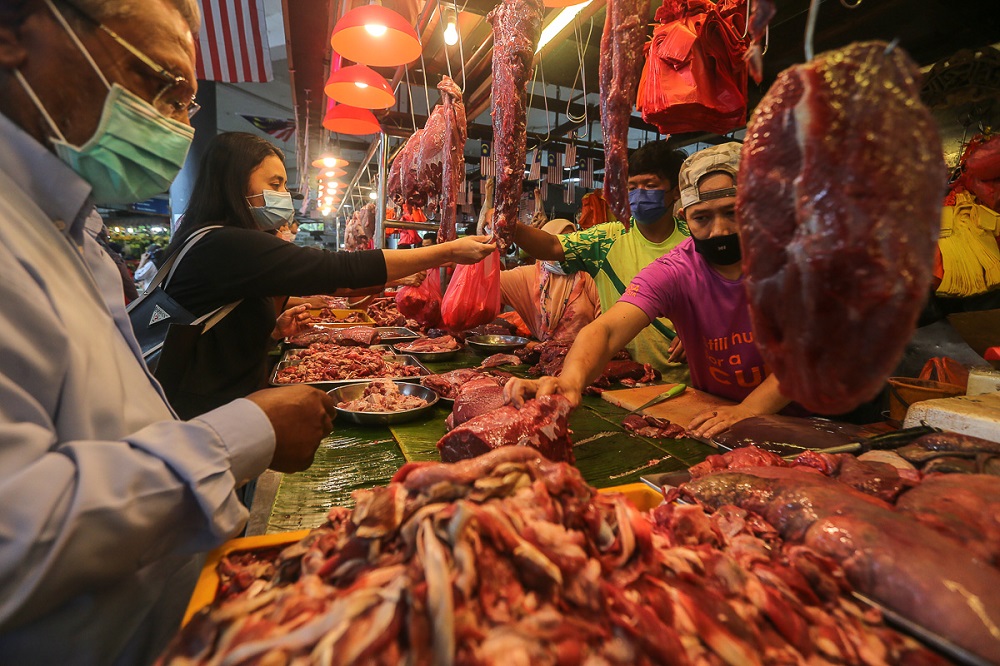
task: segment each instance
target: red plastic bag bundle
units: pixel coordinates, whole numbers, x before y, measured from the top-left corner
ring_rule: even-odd
[[[745,124],[747,105],[747,67],[743,57],[750,41],[741,37],[746,19],[746,3],[741,0],[722,0],[717,4],[703,0],[666,0],[655,16],[661,24],[654,28],[652,41],[647,46],[647,58],[639,85],[636,105],[645,121],[655,125],[665,134],[700,131],[724,134]]]
[[[452,332],[465,331],[480,325],[492,322],[500,312],[500,253],[496,251],[477,264],[457,266],[441,303],[441,315],[444,326]]]
[[[418,287],[403,286],[396,292],[395,301],[397,308],[405,317],[410,318],[429,328],[438,327],[441,323],[441,302],[439,269],[431,269],[422,283]]]
[[[974,195],[979,203],[995,211],[1000,210],[1000,140],[994,136],[987,138],[982,135],[978,135],[971,140],[962,157],[961,162],[964,171],[958,182]]]

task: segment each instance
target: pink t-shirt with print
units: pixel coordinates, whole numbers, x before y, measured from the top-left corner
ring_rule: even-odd
[[[693,240],[689,238],[639,272],[629,285],[620,300],[640,308],[649,318],[666,317],[672,321],[685,348],[693,385],[697,389],[739,402],[761,383],[766,376],[764,362],[755,344],[743,280],[728,280],[717,274],[694,248]]]

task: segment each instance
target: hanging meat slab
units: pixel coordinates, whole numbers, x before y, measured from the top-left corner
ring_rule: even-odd
[[[646,36],[646,25],[649,14],[649,0],[609,0],[600,48],[599,77],[602,134],[605,147],[604,195],[612,211],[625,226],[629,229],[630,209],[628,198],[628,141],[629,121],[635,101],[642,67],[641,57]]]
[[[457,239],[456,225],[459,190],[466,176],[465,171],[464,149],[467,139],[467,121],[461,90],[450,77],[445,76],[438,85],[442,98],[442,104],[434,110],[436,114],[441,108],[444,119],[444,139],[442,149],[442,180],[440,206],[441,211],[438,243]]]
[[[904,351],[929,289],[946,175],[936,123],[919,98],[919,71],[907,54],[878,42],[867,42],[822,54],[810,62],[784,70],[764,97],[749,124],[742,153],[737,206],[745,274],[756,341],[766,362],[779,379],[783,394],[815,412],[829,414],[844,413],[878,394]]]
[[[533,56],[539,40],[544,7],[541,0],[505,0],[486,16],[492,25],[494,41],[492,94],[493,104],[492,112],[497,178],[495,192],[494,234],[500,250],[505,251],[512,241],[518,218],[526,153],[526,106],[527,88]]]

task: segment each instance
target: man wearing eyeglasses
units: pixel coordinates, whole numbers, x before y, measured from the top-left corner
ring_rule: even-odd
[[[268,467],[293,472],[309,466],[321,437],[332,429],[333,402],[323,393],[304,386],[258,392],[188,422],[178,421],[143,363],[125,311],[118,271],[93,239],[101,225],[93,204],[138,201],[164,191],[179,171],[194,135],[188,119],[195,110],[194,37],[199,20],[196,0],[1,0],[0,5],[0,664],[144,664],[152,661],[177,627],[202,561],[197,555],[241,530],[247,515],[233,490]]]

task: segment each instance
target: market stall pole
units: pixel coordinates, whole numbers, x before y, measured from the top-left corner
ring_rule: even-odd
[[[386,203],[386,182],[388,154],[388,136],[383,130],[379,137],[377,170],[378,168],[377,181],[376,218],[374,240],[375,248],[382,249],[386,247],[385,221]]]

